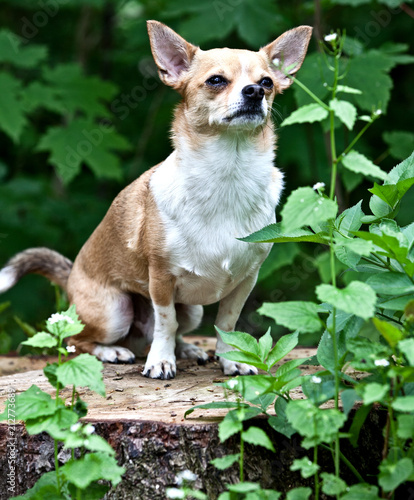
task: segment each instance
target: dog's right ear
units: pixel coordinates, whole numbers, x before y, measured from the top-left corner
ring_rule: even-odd
[[[147,26],[152,53],[161,79],[164,83],[178,90],[180,86],[180,81],[182,76],[189,68],[194,55],[199,48],[189,43],[167,26],[160,22],[151,20],[147,22]]]

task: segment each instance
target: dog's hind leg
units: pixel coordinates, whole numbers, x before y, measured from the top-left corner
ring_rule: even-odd
[[[128,333],[133,320],[133,311],[132,300],[130,296],[111,286],[96,283],[84,275],[81,280],[77,279],[72,285],[69,280],[68,289],[70,301],[76,305],[76,310],[85,326],[84,330],[79,334],[67,339],[68,345],[74,345],[77,352],[86,352],[94,355],[103,362],[120,363],[134,363],[135,355],[128,349],[118,344]]]

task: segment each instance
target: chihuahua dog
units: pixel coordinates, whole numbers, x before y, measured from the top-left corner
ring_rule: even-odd
[[[290,86],[305,57],[312,30],[309,26],[301,26],[286,32],[274,41],[257,52],[224,48],[204,51],[188,42],[162,23],[149,20],[148,29],[152,53],[162,81],[179,92],[183,98],[176,110],[172,127],[174,150],[168,158],[143,174],[116,197],[104,218],[80,251],[74,263],[52,250],[45,248],[32,248],[15,255],[0,272],[0,292],[7,290],[27,273],[37,273],[45,276],[65,289],[85,326],[83,332],[67,340],[80,352],[88,352],[107,362],[132,362],[141,352],[144,341],[151,345],[143,372],[148,378],[171,379],[176,375],[176,357],[206,361],[208,355],[198,347],[184,342],[181,335],[195,329],[201,321],[204,305],[219,302],[216,326],[223,331],[233,331],[245,302],[255,284],[260,267],[270,250],[271,244],[247,243],[237,240],[275,221],[275,210],[282,188],[282,174],[274,166],[275,137],[271,116],[273,98]],[[221,367],[226,375],[258,373],[256,368],[220,358]],[[232,350],[217,336],[217,353]]]

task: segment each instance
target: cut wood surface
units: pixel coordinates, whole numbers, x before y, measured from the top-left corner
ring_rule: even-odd
[[[85,420],[97,421],[114,420],[147,420],[171,423],[194,424],[195,420],[201,422],[211,421],[225,415],[226,410],[200,410],[190,415],[188,419],[184,420],[184,412],[195,405],[224,400],[223,389],[214,383],[227,380],[213,356],[215,344],[215,338],[191,336],[185,339],[189,342],[198,344],[211,354],[211,361],[204,366],[198,366],[195,361],[178,360],[176,378],[172,380],[155,380],[146,378],[141,375],[145,359],[138,359],[135,365],[104,364],[104,381],[106,388],[106,398],[102,397],[86,388],[78,388],[79,395],[88,403],[88,414]],[[24,391],[34,384],[54,397],[55,391],[50,385],[42,371],[47,362],[52,362],[56,359],[50,357],[30,356],[20,357],[0,356],[0,408],[3,409],[3,404],[7,397],[7,389],[11,387],[18,393]],[[311,348],[296,348],[283,362],[293,359],[309,358],[315,354],[316,350]],[[303,366],[304,373],[312,373],[321,368],[314,366]],[[291,392],[293,398],[302,398],[302,392],[298,389]],[[71,387],[62,390],[62,394],[66,399],[71,393]],[[228,395],[229,400],[234,399],[234,396]]]

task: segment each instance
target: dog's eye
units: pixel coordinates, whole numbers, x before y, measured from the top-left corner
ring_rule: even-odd
[[[228,83],[226,79],[222,76],[218,75],[214,75],[207,79],[206,83],[211,86],[216,86],[214,87],[225,85]]]
[[[268,77],[264,77],[258,84],[267,89],[269,89],[273,88],[273,81]]]

